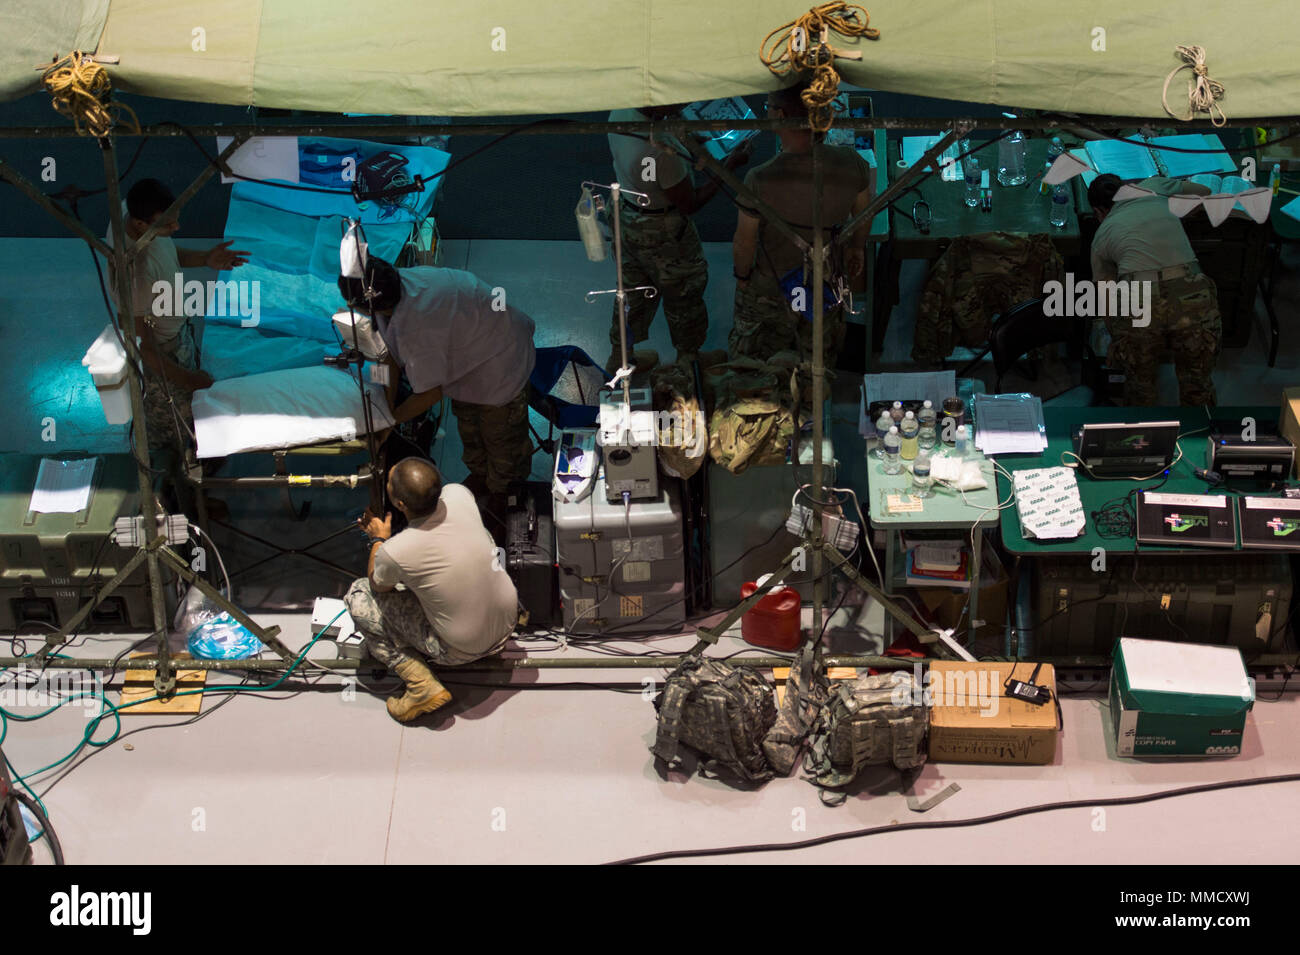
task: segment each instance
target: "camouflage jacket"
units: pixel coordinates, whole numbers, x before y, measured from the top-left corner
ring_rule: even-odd
[[[1028,235],[1000,232],[957,237],[931,270],[925,284],[917,317],[912,359],[922,366],[936,366],[958,346],[980,348],[987,342],[993,318],[1021,302],[1042,296],[1045,282],[1063,279],[1063,262],[1047,234]]]

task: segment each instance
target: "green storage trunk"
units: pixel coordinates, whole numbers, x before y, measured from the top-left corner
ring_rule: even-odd
[[[132,557],[135,551],[117,546],[111,539],[117,517],[139,514],[138,474],[130,454],[98,456],[88,507],[79,513],[34,513],[29,510],[41,456],[0,454],[0,634],[23,629],[34,634],[61,626]],[[92,615],[82,627],[83,633],[153,631],[147,564],[142,564]],[[174,605],[170,583],[165,588],[168,605]],[[171,572],[164,569],[164,581],[172,580]]]
[[[1254,687],[1249,680],[1239,648],[1122,638],[1115,643],[1110,690],[1110,705],[1117,755],[1124,757],[1178,756],[1231,756],[1241,752],[1246,715],[1254,704]]]

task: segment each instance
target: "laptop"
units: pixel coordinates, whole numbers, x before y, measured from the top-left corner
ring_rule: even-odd
[[[1138,493],[1137,514],[1137,540],[1141,543],[1169,546],[1234,548],[1236,544],[1236,510],[1231,499],[1224,495],[1197,495],[1175,494],[1142,491]]]
[[[1131,476],[1142,478],[1152,475],[1169,466],[1174,457],[1180,428],[1179,421],[1129,423],[1088,423],[1083,425],[1076,438],[1076,453],[1086,466],[1087,473],[1103,476]]]
[[[1300,499],[1272,497],[1244,496],[1238,500],[1238,513],[1243,546],[1247,548],[1258,548],[1278,550],[1300,550]]]

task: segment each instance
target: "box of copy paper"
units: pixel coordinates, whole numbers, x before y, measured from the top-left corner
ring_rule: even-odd
[[[1110,708],[1117,755],[1124,757],[1174,756],[1232,756],[1241,752],[1246,715],[1253,706],[1254,688],[1248,677],[1239,648],[1125,638],[1120,638],[1114,652],[1110,691]]]

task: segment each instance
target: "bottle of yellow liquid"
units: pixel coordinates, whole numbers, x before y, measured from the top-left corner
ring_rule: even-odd
[[[905,460],[912,460],[916,458],[918,450],[919,423],[912,411],[907,411],[899,427],[901,441],[900,452],[900,457]]]

